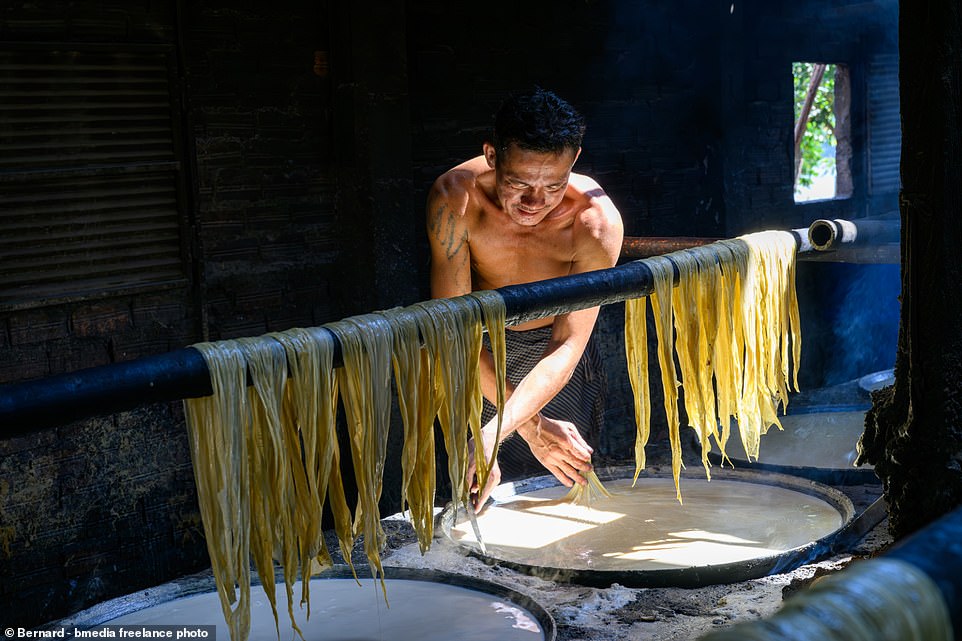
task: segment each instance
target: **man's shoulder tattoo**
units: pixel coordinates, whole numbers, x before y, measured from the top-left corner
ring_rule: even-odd
[[[459,252],[468,239],[468,233],[466,228],[459,231],[458,226],[459,217],[453,209],[442,202],[434,211],[430,219],[428,232],[435,238],[444,249],[447,258],[451,259]]]

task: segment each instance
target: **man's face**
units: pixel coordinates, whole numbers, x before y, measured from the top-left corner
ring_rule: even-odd
[[[493,146],[485,144],[484,153],[490,167],[495,168],[497,196],[503,209],[512,221],[523,226],[534,226],[541,222],[563,199],[572,167],[579,153],[568,149],[559,153],[546,153],[521,149],[512,143],[505,152],[498,154]]]

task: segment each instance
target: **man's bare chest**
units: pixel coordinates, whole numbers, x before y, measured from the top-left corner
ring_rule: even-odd
[[[476,287],[495,288],[511,284],[530,282],[569,274],[572,268],[575,252],[570,230],[547,230],[541,234],[533,230],[529,233],[516,234],[486,230],[476,230],[470,237],[472,277]]]

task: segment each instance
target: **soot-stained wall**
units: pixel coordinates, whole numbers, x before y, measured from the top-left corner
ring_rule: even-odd
[[[287,2],[268,12],[254,3],[214,2],[189,3],[184,9],[182,30],[190,132],[196,155],[196,231],[203,258],[203,296],[211,340],[261,334],[294,326],[312,326],[331,319],[340,311],[328,287],[343,252],[338,240],[335,206],[336,175],[333,142],[333,90],[330,76],[322,77],[314,73],[314,51],[328,49],[327,20],[322,3]]]
[[[494,113],[507,94],[537,84],[567,99],[586,116],[587,128],[583,151],[575,170],[594,176],[624,214],[627,235],[718,235],[725,230],[720,159],[721,105],[718,95],[718,33],[711,27],[719,17],[696,2],[648,3],[567,1],[559,3],[497,3],[484,13],[492,19],[468,19],[442,2],[417,2],[408,7],[408,24],[415,193],[422,204],[431,183],[442,171],[481,152],[481,144],[490,134]]]
[[[409,139],[403,30],[391,29],[404,19],[401,7],[366,16],[360,8],[294,0],[267,8],[261,3],[204,2],[185,5],[182,19],[190,125],[197,158],[196,198],[197,234],[203,257],[203,295],[211,339],[261,334],[297,326],[313,326],[348,316],[414,301],[416,280],[406,275],[411,240]]]
[[[446,168],[479,153],[499,103],[507,93],[537,83],[558,93],[584,112],[588,123],[583,153],[575,169],[596,177],[622,212],[627,236],[730,236],[767,229],[807,227],[814,219],[890,215],[897,211],[897,5],[894,1],[771,3],[749,2],[564,2],[547,10],[537,2],[508,7],[495,3],[488,15],[505,17],[496,21],[468,20],[442,3],[420,2],[408,9],[415,201],[422,204],[431,181]],[[839,383],[893,365],[897,326],[898,267],[894,265],[846,265],[802,263],[797,270],[803,320],[802,388],[807,389]],[[853,195],[849,198],[796,205],[793,196],[793,65],[794,61],[843,63],[852,70]],[[630,452],[632,409],[623,356],[623,306],[603,307],[597,334],[605,356],[610,390],[605,453],[616,458]],[[421,249],[420,270],[426,271],[426,249]]]
[[[178,196],[183,272],[178,282],[134,291],[90,292],[52,302],[25,299],[0,308],[0,383],[23,381],[173,350],[197,341],[260,334],[297,325],[315,325],[374,308],[374,249],[341,232],[348,227],[361,237],[384,227],[365,212],[385,199],[370,198],[377,170],[336,148],[335,107],[354,114],[364,94],[335,102],[337,82],[331,68],[315,73],[315,51],[330,62],[344,50],[332,51],[331,33],[337,30],[321,3],[292,0],[279,3],[159,2],[12,2],[0,7],[0,51],[25,46],[112,53],[148,48],[166,51],[171,61],[169,85],[171,121],[180,121],[173,143],[184,185]],[[177,401],[0,440],[0,617],[9,625],[30,627],[113,597],[206,567],[209,563],[199,518],[181,406]],[[405,291],[387,279],[380,304],[395,304]],[[83,94],[63,119],[77,118],[97,96]],[[336,184],[349,178],[356,197],[337,201]],[[340,18],[343,43],[352,43],[348,17]],[[38,106],[58,91],[54,85],[36,96]],[[65,151],[59,161],[68,166],[83,162]],[[383,115],[376,104],[367,108],[368,120]],[[356,137],[351,130],[340,146],[347,149]],[[351,78],[375,75],[362,67]]]
[[[160,579],[200,568],[207,563],[179,403],[171,403],[84,421],[0,441],[0,617],[8,627],[33,626],[123,592],[157,583]],[[11,299],[0,311],[0,382],[5,383],[42,377],[164,352],[200,339],[200,318],[193,275],[185,268],[181,280],[163,285],[108,293],[91,291],[44,302],[27,290],[21,300]],[[106,2],[91,4],[68,2],[5,2],[0,9],[0,48],[7,53],[29,45],[36,51],[99,52],[109,55],[147,49],[175,56],[176,14],[174,3]],[[49,116],[58,100],[76,107],[56,114],[66,127],[73,122],[91,142],[99,135],[87,114],[99,99],[90,87],[70,98],[70,87],[36,84],[35,110]],[[53,157],[49,175],[78,164],[84,148],[70,149],[54,140],[45,152]],[[80,199],[68,193],[58,214],[68,215]],[[170,85],[171,114],[179,112],[177,87]],[[30,124],[8,130],[30,142]],[[44,188],[34,194],[41,203],[56,191]],[[10,96],[8,105],[26,104],[30,96]],[[5,195],[0,196],[6,215],[15,216]],[[102,90],[123,92],[124,86],[105,87],[91,82]],[[5,217],[5,225],[15,225],[18,219]],[[185,246],[183,260],[188,262],[191,248]]]
[[[405,39],[403,2],[368,16],[361,6],[288,0],[279,3],[175,2],[128,3],[107,1],[90,4],[67,2],[5,3],[0,11],[0,51],[28,44],[53,50],[95,49],[108,55],[144,47],[163,50],[170,59],[167,89],[181,189],[177,196],[183,277],[173,285],[130,292],[90,292],[55,303],[47,301],[7,305],[0,310],[0,382],[23,381],[173,350],[198,341],[258,335],[295,326],[310,326],[418,300],[411,190]],[[208,566],[197,508],[181,406],[178,401],[0,440],[0,618],[28,627],[106,599]],[[398,509],[397,483],[387,482],[385,510]],[[84,96],[63,118],[74,118],[99,97]],[[60,162],[76,165],[83,161],[66,152]]]

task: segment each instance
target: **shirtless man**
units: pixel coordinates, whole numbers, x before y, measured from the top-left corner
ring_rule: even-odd
[[[483,154],[449,170],[436,180],[427,199],[427,227],[432,256],[431,277],[432,296],[437,298],[459,296],[475,290],[485,290],[611,267],[616,263],[622,245],[623,227],[619,212],[594,180],[571,171],[580,153],[585,121],[572,107],[552,93],[537,89],[510,97],[497,113],[493,141],[483,143]],[[511,331],[524,332],[548,326],[546,342],[532,369],[515,384],[508,380],[501,436],[502,442],[516,432],[529,445],[531,454],[565,486],[586,482],[581,473],[590,470],[592,449],[572,421],[544,416],[542,409],[563,390],[581,360],[600,310],[596,307],[514,326]],[[467,470],[476,509],[480,509],[502,477],[496,462],[485,487],[477,487],[473,454]],[[494,367],[490,352],[483,349],[481,361],[482,393],[490,401],[496,398]],[[489,458],[495,444],[497,418],[483,425],[483,454]]]

